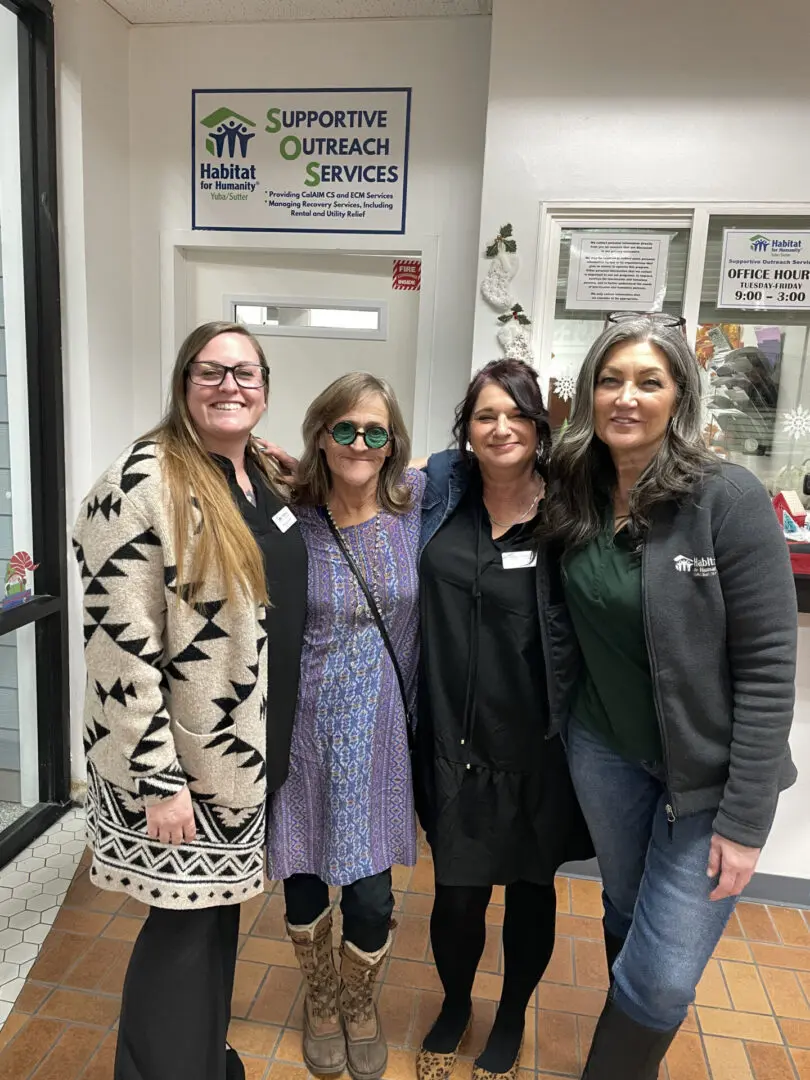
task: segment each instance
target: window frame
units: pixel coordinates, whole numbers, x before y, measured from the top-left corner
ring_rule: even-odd
[[[54,39],[53,8],[46,0],[0,0],[18,19],[18,47],[21,175],[27,179],[21,186],[21,208],[27,368],[32,529],[36,545],[35,599],[23,607],[0,613],[0,635],[33,623],[36,643],[39,768],[39,802],[0,834],[0,866],[11,860],[70,806],[70,717],[67,592],[67,559],[58,224]]]
[[[378,329],[300,326],[271,326],[245,323],[246,328],[257,337],[267,336],[351,340],[382,341],[388,340],[388,303],[383,300],[373,300],[358,298],[295,297],[271,295],[229,294],[223,297],[224,317],[228,322],[236,322],[236,305],[314,309],[332,309],[373,311],[378,314]]]

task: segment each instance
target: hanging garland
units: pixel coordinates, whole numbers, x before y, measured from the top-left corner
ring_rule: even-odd
[[[532,322],[511,293],[511,283],[519,267],[516,242],[511,223],[501,226],[497,236],[485,249],[485,257],[494,260],[481,286],[482,295],[491,306],[501,313],[497,318],[502,327],[497,334],[497,338],[507,357],[519,359],[528,363],[533,362],[530,337],[527,329]]]

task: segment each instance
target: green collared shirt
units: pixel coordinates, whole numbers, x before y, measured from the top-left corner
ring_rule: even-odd
[[[634,552],[626,528],[613,535],[612,513],[602,533],[583,548],[569,553],[564,560],[564,584],[566,600],[585,663],[584,676],[575,692],[571,714],[618,753],[631,760],[657,764],[662,761],[662,748],[644,629],[640,554]]]

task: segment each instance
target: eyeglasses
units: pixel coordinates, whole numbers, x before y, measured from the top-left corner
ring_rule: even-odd
[[[672,329],[680,329],[686,336],[686,321],[684,317],[661,312],[650,312],[618,311],[609,313],[606,317],[606,324],[620,324],[624,322],[642,319],[648,319],[665,328]]]
[[[360,428],[350,421],[341,421],[332,428],[327,430],[337,444],[344,446],[349,446],[353,445],[358,435],[362,435],[366,448],[377,450],[386,446],[391,436],[387,429],[381,425],[373,425],[367,428]]]
[[[209,387],[218,387],[222,385],[228,373],[232,374],[235,381],[241,388],[254,389],[262,388],[266,385],[268,373],[266,368],[259,364],[240,364],[233,367],[214,362],[192,361],[187,369],[189,379],[197,385]]]

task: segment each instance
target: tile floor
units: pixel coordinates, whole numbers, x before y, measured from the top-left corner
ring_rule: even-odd
[[[665,1080],[810,1080],[810,912],[742,904],[702,981],[695,1007],[673,1046],[660,1076]],[[0,1035],[0,1078],[13,1080],[111,1080],[117,1018],[124,970],[144,913],[142,906],[121,896],[97,891],[89,882],[85,856]],[[529,1009],[521,1080],[578,1077],[607,985],[601,940],[599,887],[595,882],[559,879],[559,941],[550,969]],[[308,1080],[300,1055],[302,991],[292,949],[284,934],[282,896],[269,884],[267,893],[244,906],[231,1039],[243,1055],[249,1080]],[[415,869],[395,868],[398,930],[380,989],[380,1006],[391,1046],[389,1080],[414,1080],[415,1052],[439,1005],[439,984],[430,957],[428,930],[432,876],[430,860],[423,856]],[[475,1023],[456,1071],[457,1080],[467,1080],[491,1022],[503,977],[499,930],[503,918],[502,895],[496,894],[488,916],[488,941],[475,986]],[[77,815],[58,824],[64,854],[74,857]],[[51,838],[26,856],[46,864],[28,871],[30,877],[50,867],[41,849],[56,846]]]
[[[0,1025],[5,1021],[20,990],[56,917],[85,847],[83,813],[78,810],[71,810],[24,851],[15,862],[0,870]]]

